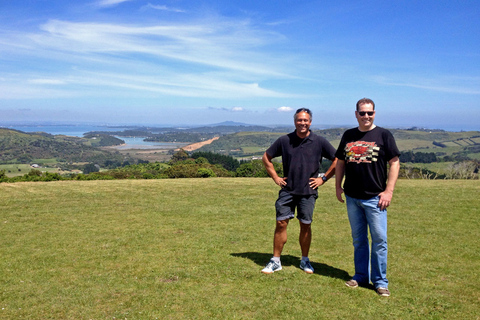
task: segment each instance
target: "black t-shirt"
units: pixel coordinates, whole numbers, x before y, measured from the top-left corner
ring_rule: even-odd
[[[395,157],[400,155],[393,136],[388,130],[380,127],[376,127],[368,132],[363,132],[356,128],[350,129],[345,132],[336,153],[337,159],[345,161],[345,181],[343,186],[345,194],[351,197],[359,199],[369,199],[378,195],[386,189],[387,173],[387,167],[388,161]]]
[[[294,132],[279,138],[267,149],[266,153],[273,158],[282,156],[283,169],[287,184],[284,189],[292,194],[299,195],[306,195],[317,194],[317,190],[309,187],[309,179],[313,177],[318,178],[320,163],[323,157],[333,161],[335,158],[335,149],[326,139],[311,132],[306,138],[302,139]]]

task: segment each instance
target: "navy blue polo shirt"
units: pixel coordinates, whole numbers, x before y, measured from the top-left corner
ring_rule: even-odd
[[[318,177],[320,165],[323,157],[333,161],[335,157],[336,150],[326,139],[311,132],[306,138],[302,139],[294,132],[277,139],[266,151],[269,156],[273,158],[281,156],[283,165],[284,177],[287,177],[287,184],[284,189],[292,194],[299,195],[306,195],[317,194],[317,189],[310,188],[309,179]]]

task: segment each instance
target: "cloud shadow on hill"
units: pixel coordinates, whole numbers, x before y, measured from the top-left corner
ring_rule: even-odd
[[[328,265],[327,264],[311,261],[312,266],[315,270],[315,274],[333,278],[337,278],[346,281],[351,279],[351,276],[344,270],[339,269]],[[236,257],[247,258],[251,260],[258,265],[264,267],[271,258],[272,254],[271,253],[249,252],[244,252],[240,253],[231,253],[232,256]],[[295,256],[289,255],[282,255],[282,266],[295,266],[299,268],[300,258]]]

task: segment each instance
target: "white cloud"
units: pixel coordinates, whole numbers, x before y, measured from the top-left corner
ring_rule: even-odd
[[[445,76],[447,75],[434,75],[430,78],[419,78],[417,77],[413,79],[408,75],[395,75],[391,76],[378,76],[372,77],[373,81],[383,85],[392,86],[407,87],[440,92],[467,95],[480,95],[480,77],[465,77],[453,75]]]
[[[233,107],[231,110],[234,112],[241,112],[245,110],[241,107]]]
[[[51,20],[40,27],[40,31],[32,34],[20,34],[3,37],[0,33],[0,41],[5,51],[45,66],[39,71],[26,70],[18,76],[11,78],[7,77],[5,81],[18,85],[19,89],[12,92],[19,92],[22,86],[32,85],[67,84],[68,95],[81,91],[86,95],[93,95],[96,91],[100,95],[105,95],[103,87],[112,92],[116,89],[120,89],[119,95],[132,94],[139,91],[148,92],[155,96],[164,95],[186,97],[221,98],[235,99],[253,97],[272,97],[276,98],[299,97],[284,91],[268,89],[262,85],[262,81],[274,79],[290,79],[295,78],[288,74],[285,65],[297,65],[293,63],[282,63],[281,55],[272,56],[255,48],[269,45],[272,40],[264,33],[251,30],[248,23],[239,24],[224,21],[217,24],[207,21],[193,24],[185,23],[168,23],[153,25],[130,25],[106,23],[84,23],[55,20]],[[32,88],[32,96],[38,96],[37,91]],[[17,98],[28,98],[27,94]],[[12,99],[12,94],[6,95]]]
[[[28,83],[34,84],[38,84],[55,85],[61,85],[66,83],[65,81],[57,79],[32,79],[27,81],[29,82]]]
[[[168,7],[164,5],[154,5],[150,3],[149,3],[141,8],[142,10],[147,9],[152,9],[164,11],[175,12],[179,13],[183,13],[186,11],[181,9]]]
[[[249,48],[266,45],[270,41],[265,34],[248,32],[248,27],[206,23],[192,24],[168,24],[148,26],[122,25],[103,23],[80,23],[55,20],[51,20],[40,27],[45,33],[38,33],[29,37],[35,41],[36,45],[50,50],[68,53],[97,54],[101,53],[136,54],[145,54],[157,59],[167,59],[184,63],[190,63],[248,73],[253,74],[280,77],[291,77],[284,72],[285,66],[279,61],[275,63],[275,58],[257,53]]]
[[[276,110],[279,112],[289,112],[293,111],[293,108],[285,106],[281,106],[283,107],[280,107]]]
[[[69,90],[62,90],[56,89],[54,90],[40,86],[36,85],[32,85],[20,84],[16,83],[16,84],[1,85],[0,95],[0,99],[14,100],[19,99],[48,99],[53,97],[58,98],[62,98],[81,97],[83,93],[79,92],[72,92]]]
[[[124,2],[130,1],[132,0],[101,0],[97,2],[96,5],[100,7],[109,7],[117,5]]]

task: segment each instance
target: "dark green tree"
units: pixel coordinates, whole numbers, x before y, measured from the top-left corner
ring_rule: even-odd
[[[230,171],[235,171],[240,165],[239,161],[234,158],[235,157],[220,154],[211,152],[195,152],[192,154],[192,158],[197,159],[201,157],[206,158],[210,164],[220,164],[226,169]]]
[[[237,167],[236,173],[238,177],[269,177],[269,176],[263,164],[262,160],[254,160],[242,163],[238,169]],[[281,164],[273,161],[274,167],[276,172],[281,176],[283,175],[283,169]]]
[[[189,157],[189,155],[184,151],[186,150],[181,149],[180,150],[173,154],[173,155],[170,161],[173,164],[179,161],[183,161],[188,159]]]
[[[94,172],[99,172],[99,167],[96,165],[92,163],[88,163],[90,164],[86,164],[83,168],[83,172],[84,174],[88,174]]]

